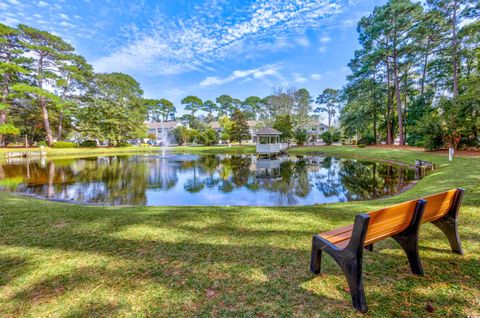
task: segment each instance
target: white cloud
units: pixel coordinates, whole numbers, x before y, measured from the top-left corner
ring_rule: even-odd
[[[298,73],[294,73],[292,74],[295,82],[298,83],[303,83],[307,81],[307,78],[306,78],[300,74]]]
[[[310,46],[310,42],[308,38],[309,37],[303,36],[296,38],[297,43],[304,47],[308,47]]]
[[[65,21],[61,21],[59,24],[60,26],[67,27],[75,27],[74,25],[70,23]]]
[[[327,52],[326,51],[327,48],[324,46],[322,46],[318,48],[318,51],[321,53]]]
[[[40,7],[47,7],[48,5],[49,4],[43,1],[40,1],[36,4]]]
[[[325,44],[330,42],[331,40],[332,39],[328,36],[324,36],[319,39],[320,43],[324,43]]]
[[[211,76],[207,77],[198,84],[203,87],[222,85],[239,79],[243,79],[247,80],[252,79],[258,79],[263,78],[269,76],[275,76],[280,78],[281,76],[277,69],[279,69],[278,65],[267,65],[262,67],[248,70],[236,70],[230,75],[228,77],[222,78],[215,76]]]
[[[66,14],[62,13],[58,15],[64,20],[69,20],[69,18]]]
[[[159,10],[148,29],[130,30],[129,37],[108,55],[93,62],[96,71],[148,71],[152,75],[160,75],[175,74],[204,67],[202,65],[214,63],[234,56],[251,57],[265,51],[269,52],[291,46],[287,38],[304,34],[305,27],[315,27],[321,25],[322,21],[341,12],[341,7],[330,0],[298,0],[294,2],[287,0],[270,1],[266,0],[256,0],[253,5],[232,10],[229,3],[216,0],[207,0],[205,4],[195,6],[195,14],[180,17],[164,16]],[[308,38],[299,38],[299,45],[309,45]],[[229,11],[228,17],[220,22],[217,17]]]
[[[312,80],[317,80],[315,81],[321,80],[322,76],[321,74],[313,73],[314,74],[310,74],[312,75],[310,76]]]

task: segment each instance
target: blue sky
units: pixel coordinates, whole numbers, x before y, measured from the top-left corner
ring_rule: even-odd
[[[140,83],[147,98],[166,98],[175,102],[181,114],[180,100],[187,95],[196,95],[204,100],[214,99],[223,93],[242,99],[252,95],[263,97],[271,94],[274,88],[284,87],[307,88],[314,97],[326,87],[341,88],[348,73],[347,64],[357,46],[356,24],[361,17],[368,14],[383,1],[285,0],[166,0],[162,1],[96,0],[1,0],[0,5],[0,22],[13,26],[23,23],[57,34],[75,46],[78,53],[86,57],[98,72],[123,72],[133,76]]]

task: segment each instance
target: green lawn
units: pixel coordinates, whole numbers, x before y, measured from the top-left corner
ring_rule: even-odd
[[[406,150],[340,147],[292,148],[291,153],[323,152],[411,163],[419,158],[435,162],[438,168],[410,190],[398,196],[382,200],[303,207],[271,208],[223,207],[90,207],[45,201],[0,193],[0,317],[306,317],[331,317],[362,316],[352,309],[345,279],[331,258],[324,256],[324,274],[316,277],[308,272],[311,235],[353,222],[354,214],[456,187],[466,188],[466,194],[460,218],[460,231],[466,255],[462,257],[449,252],[448,243],[440,231],[429,224],[422,226],[420,251],[426,276],[417,278],[410,273],[406,257],[393,240],[388,239],[377,244],[375,252],[365,252],[365,288],[370,311],[367,316],[378,317],[459,316],[480,316],[480,158],[457,158],[450,164],[443,155]],[[427,304],[432,310],[432,314],[426,311]]]
[[[163,149],[173,152],[196,153],[208,153],[212,154],[221,153],[255,153],[255,146],[251,145],[245,146],[232,145],[231,147],[227,146],[190,146],[168,147],[164,148],[160,147],[139,147],[135,146],[129,147],[110,147],[88,148],[50,148],[46,147],[47,157],[81,156],[96,155],[110,155],[134,153],[138,153],[159,152]],[[41,149],[33,147],[26,150],[23,148],[0,148],[0,161],[7,152],[18,152],[20,151],[37,152]]]

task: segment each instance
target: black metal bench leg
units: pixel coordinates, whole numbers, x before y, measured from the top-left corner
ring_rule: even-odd
[[[459,239],[458,227],[456,219],[450,218],[446,218],[437,221],[431,222],[442,231],[447,238],[450,244],[450,246],[453,252],[461,255],[465,255],[462,247],[460,237]]]
[[[347,280],[352,300],[352,306],[361,312],[365,314],[368,310],[365,294],[363,286],[363,280],[362,257],[347,258],[342,259],[341,263],[337,261],[342,269],[343,272]]]
[[[318,235],[314,235],[312,243],[312,249],[310,270],[317,275],[320,271],[322,250],[333,258],[342,270],[348,283],[352,300],[353,307],[365,314],[368,309],[363,285],[362,272],[362,264],[364,244],[370,216],[362,214],[356,217],[352,234],[348,245],[344,249],[340,249]]]
[[[373,252],[373,242],[372,244],[367,245],[366,244],[365,249],[371,252]]]
[[[317,236],[313,236],[312,243],[311,259],[310,264],[310,271],[315,274],[319,274],[321,270],[321,258],[322,252],[320,240]]]
[[[419,200],[414,211],[411,224],[402,232],[396,235],[392,236],[402,248],[406,254],[411,268],[412,272],[417,275],[423,275],[424,273],[419,254],[418,242],[419,240],[419,231],[421,222],[423,215],[426,202],[425,200]]]
[[[459,235],[458,228],[458,224],[457,220],[460,207],[463,199],[464,191],[463,189],[457,189],[454,201],[449,211],[446,216],[439,220],[431,222],[436,226],[442,231],[447,238],[450,244],[452,251],[457,254],[464,255],[464,253]]]
[[[406,254],[411,268],[412,273],[419,275],[423,275],[424,273],[419,254],[418,243],[418,235],[398,235],[393,237],[402,248]]]

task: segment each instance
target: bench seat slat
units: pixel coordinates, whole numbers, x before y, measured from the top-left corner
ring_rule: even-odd
[[[446,214],[450,209],[453,203],[457,191],[458,190],[454,189],[449,191],[425,197],[424,199],[427,201],[422,222],[423,223],[434,221],[441,218],[446,215]]]

